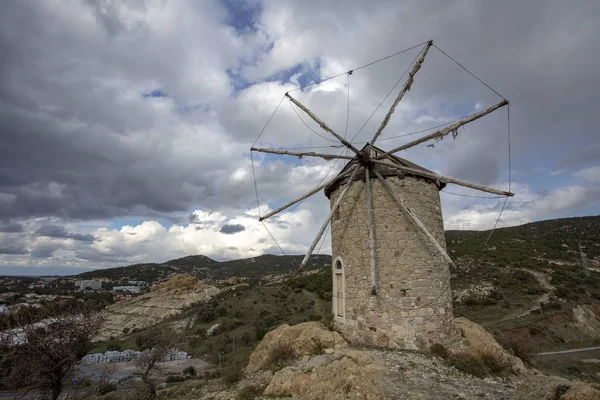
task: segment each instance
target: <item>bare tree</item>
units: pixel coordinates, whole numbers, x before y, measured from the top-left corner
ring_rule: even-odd
[[[136,338],[136,343],[140,348],[145,350],[140,356],[136,358],[135,363],[145,387],[145,398],[150,400],[156,398],[156,385],[155,374],[163,374],[162,365],[170,351],[176,347],[181,341],[181,335],[174,330],[170,325],[164,324],[160,324],[149,328],[139,334]]]
[[[103,324],[104,318],[97,312],[78,306],[69,310],[63,310],[49,319],[36,323],[31,323],[16,321],[13,327],[0,333],[0,338],[4,345],[5,355],[9,360],[3,381],[6,386],[17,388],[37,389],[54,400],[58,399],[63,389],[63,382],[73,371],[75,366],[91,348],[91,341]]]

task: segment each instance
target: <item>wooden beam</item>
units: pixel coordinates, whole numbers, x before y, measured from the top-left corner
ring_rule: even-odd
[[[322,129],[328,132],[338,139],[342,143],[347,147],[351,149],[355,154],[359,154],[359,150],[341,136],[336,133],[324,122],[320,119],[300,102],[292,97],[288,92],[286,95],[291,101],[308,115],[316,122],[319,124]]]
[[[478,119],[504,106],[509,104],[508,100],[503,100],[503,101],[491,107],[466,117],[435,132],[391,150],[378,156],[374,159],[382,159],[389,155],[412,147],[435,138],[441,138],[452,132],[456,132],[458,128],[468,123]]]
[[[330,184],[337,180],[350,174],[353,170],[350,170],[337,175],[335,177],[328,181],[316,187],[316,188],[309,192],[290,202],[283,205],[275,210],[274,210],[259,218],[259,221],[263,221],[295,204],[313,195]]]
[[[414,77],[420,69],[425,58],[429,50],[433,43],[431,39],[425,46],[419,57],[412,68],[406,81],[402,89],[396,98],[378,129],[376,133],[371,141],[371,146],[373,145],[389,122],[389,121],[397,106],[404,96],[411,88],[414,81]]]
[[[371,295],[377,295],[376,267],[375,240],[374,235],[374,223],[373,219],[372,198],[372,194],[369,170],[369,168],[365,168],[366,197],[367,207],[367,214],[369,233],[370,264],[371,270]]]
[[[334,214],[348,190],[351,186],[357,173],[360,168],[360,165],[357,165],[354,169],[346,184],[346,187],[343,189],[331,210],[325,222],[324,222],[312,243],[307,253],[298,268],[299,273],[301,271],[308,261],[314,250],[316,246],[320,240],[326,228]]]
[[[455,265],[453,261],[442,247],[429,232],[424,225],[416,215],[405,205],[403,200],[398,196],[394,192],[391,187],[383,177],[375,169],[373,171],[382,183],[386,189],[399,205],[407,214],[426,236],[434,246],[437,250],[443,257],[450,264],[455,267]]]
[[[346,159],[351,160],[355,158],[351,156],[337,155],[326,154],[322,153],[308,152],[297,152],[277,149],[273,149],[259,148],[252,147],[250,151],[256,151],[266,153],[285,155],[297,156],[297,157],[301,158],[305,156],[310,157],[317,157],[322,158],[326,160],[339,159]]]
[[[441,175],[431,172],[399,165],[386,160],[371,160],[377,163],[389,167],[398,169],[400,171],[407,172],[414,175],[426,177],[438,181],[446,183],[451,183],[478,190],[502,196],[506,196],[510,197],[514,196],[514,193],[500,190],[462,180]]]

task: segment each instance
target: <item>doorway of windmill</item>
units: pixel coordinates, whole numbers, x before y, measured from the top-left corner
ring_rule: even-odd
[[[339,259],[335,261],[334,276],[334,282],[335,300],[334,298],[335,315],[339,317],[343,317],[344,315],[343,292],[344,294],[343,282],[344,278],[342,262]]]

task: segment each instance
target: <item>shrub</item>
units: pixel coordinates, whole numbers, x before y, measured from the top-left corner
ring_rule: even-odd
[[[121,346],[118,342],[114,341],[112,341],[107,344],[107,350],[110,351],[121,351]]]
[[[229,366],[222,371],[222,378],[224,382],[230,385],[236,383],[242,379],[243,375],[243,369],[241,364],[237,363]]]
[[[434,343],[429,349],[432,355],[443,359],[447,359],[450,355],[447,349],[443,345],[438,343]]]
[[[183,372],[183,376],[184,375],[196,376],[196,370],[193,366],[189,366],[185,368],[184,368],[182,372]]]
[[[97,393],[98,395],[102,396],[106,394],[112,392],[116,392],[117,388],[116,384],[112,383],[105,382],[98,384]]]
[[[480,358],[476,356],[469,353],[463,352],[459,352],[451,355],[448,359],[449,364],[459,370],[463,372],[479,378],[485,378],[487,375],[487,370],[486,366]]]
[[[179,375],[171,375],[166,378],[166,383],[171,383],[184,382],[185,380],[185,378],[183,376]]]
[[[312,314],[309,316],[309,320],[312,321],[318,321],[322,319],[322,316],[317,314]]]
[[[533,345],[529,340],[523,339],[516,338],[504,341],[501,343],[503,347],[512,352],[515,356],[519,358],[525,363],[529,365],[533,365],[534,357]]]
[[[570,388],[570,386],[569,385],[561,384],[556,387],[554,393],[553,400],[559,400]]]
[[[255,336],[258,341],[262,340],[268,331],[267,329],[260,327],[256,327],[255,332]]]
[[[245,386],[238,392],[235,398],[235,400],[253,400],[257,397],[263,394],[263,390],[259,388],[252,386]]]
[[[487,369],[490,374],[497,375],[505,375],[509,374],[512,370],[512,366],[510,360],[506,357],[498,350],[494,351],[490,351],[482,352],[479,355],[480,360],[481,360]]]
[[[292,360],[296,357],[295,351],[289,342],[280,341],[269,349],[269,360],[268,365],[270,369],[278,370],[284,367]]]

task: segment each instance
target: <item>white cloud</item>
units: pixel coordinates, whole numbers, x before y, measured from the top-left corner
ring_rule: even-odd
[[[600,182],[600,166],[596,166],[594,167],[586,168],[573,173],[575,177],[583,179],[587,181],[594,182]]]

